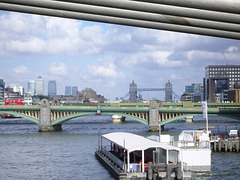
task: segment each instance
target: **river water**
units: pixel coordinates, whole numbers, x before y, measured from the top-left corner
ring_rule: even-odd
[[[30,180],[87,180],[103,180],[114,179],[105,167],[96,159],[94,154],[98,144],[98,136],[99,132],[102,134],[119,131],[130,132],[144,136],[157,135],[159,133],[152,133],[148,132],[148,128],[144,125],[129,119],[122,123],[113,123],[110,116],[86,116],[71,120],[62,125],[63,132],[55,132],[43,133],[38,132],[38,125],[32,123],[23,119],[6,120],[0,119],[0,179],[3,180]],[[240,153],[212,153],[212,168],[210,173],[204,174],[194,174],[192,179],[219,179],[232,180],[240,179]],[[165,125],[165,130],[161,132],[165,134],[169,133],[175,137],[183,130],[191,130],[194,128],[205,126],[205,121],[198,119],[193,123],[187,123],[180,121]],[[215,120],[210,118],[209,126],[215,126],[212,130],[222,135],[226,135],[226,132],[232,129],[240,129],[240,124],[233,120],[229,120],[225,124],[222,118],[214,116]]]

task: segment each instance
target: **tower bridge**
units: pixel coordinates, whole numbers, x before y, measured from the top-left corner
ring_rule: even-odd
[[[129,86],[129,93],[127,95],[131,96],[129,98],[130,102],[136,102],[140,97],[141,96],[139,92],[139,94],[137,94],[138,92],[147,91],[164,91],[165,93],[165,102],[172,102],[173,96],[173,94],[175,98],[176,97],[180,99],[180,98],[177,94],[173,92],[172,83],[168,80],[169,81],[165,84],[165,88],[137,88],[137,84],[133,80],[131,84]]]
[[[183,107],[175,107],[171,106],[167,107],[159,107],[156,101],[152,101],[148,107],[125,107],[121,106],[115,107],[107,107],[98,105],[94,106],[51,106],[48,100],[45,99],[41,101],[41,106],[29,106],[25,105],[19,106],[0,106],[0,113],[4,113],[11,114],[16,116],[20,116],[33,122],[39,125],[39,131],[61,131],[62,129],[61,125],[65,122],[76,117],[99,113],[103,114],[118,115],[130,118],[143,124],[149,127],[149,131],[158,131],[160,125],[163,126],[168,123],[191,116],[202,116],[202,107],[193,107],[189,108]],[[233,118],[240,120],[240,107],[238,106],[228,108],[208,108],[208,114],[211,116],[225,116]]]

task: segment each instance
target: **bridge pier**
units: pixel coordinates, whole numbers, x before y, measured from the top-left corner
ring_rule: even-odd
[[[118,115],[114,114],[116,115],[112,115],[113,122],[116,123],[122,122],[125,121],[125,117]]]
[[[189,117],[185,117],[185,121],[188,123],[189,123],[193,122],[193,116],[187,116]]]
[[[47,99],[43,99],[41,102],[40,109],[40,118],[39,131],[42,132],[59,131],[63,130],[62,129],[61,124],[55,125],[51,125],[50,106],[50,104],[48,100]]]
[[[150,104],[149,109],[149,131],[154,132],[158,132],[159,130],[159,118],[158,120],[159,114],[159,109],[158,105],[156,101],[152,101]]]

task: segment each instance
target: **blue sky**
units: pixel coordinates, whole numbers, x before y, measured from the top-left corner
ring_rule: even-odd
[[[139,88],[154,87],[162,88],[169,79],[172,83],[174,92],[180,95],[183,93],[185,85],[189,85],[193,83],[201,83],[204,76],[205,67],[209,65],[240,64],[240,41],[235,40],[194,35],[133,27],[66,19],[1,11],[0,12],[0,78],[4,79],[6,85],[15,84],[20,84],[26,88],[28,80],[36,80],[39,75],[43,77],[45,84],[45,94],[47,94],[47,85],[49,80],[57,80],[57,94],[64,94],[64,90],[65,86],[78,86],[80,91],[88,87],[107,98],[114,99],[125,95],[129,90],[129,84],[134,80],[137,84]],[[164,100],[164,92],[143,92],[143,97],[147,99],[154,97]]]

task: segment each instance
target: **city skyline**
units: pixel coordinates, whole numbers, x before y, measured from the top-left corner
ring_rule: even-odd
[[[110,99],[123,96],[128,92],[129,85],[133,79],[141,88],[162,88],[169,79],[173,85],[173,91],[180,95],[184,92],[184,85],[195,83],[202,83],[205,71],[205,67],[212,65],[240,64],[240,41],[234,40],[170,32],[157,30],[146,29],[75,20],[57,18],[0,11],[1,26],[0,31],[1,46],[0,55],[0,79],[3,79],[7,85],[14,84],[20,84],[27,90],[27,81],[34,79],[41,75],[45,82],[45,95],[47,91],[47,82],[51,80],[57,80],[58,94],[64,94],[66,84],[70,86],[78,86],[80,90],[88,87]],[[151,92],[150,96],[159,98],[164,100],[165,93]],[[143,97],[146,98],[150,93],[143,93]]]

